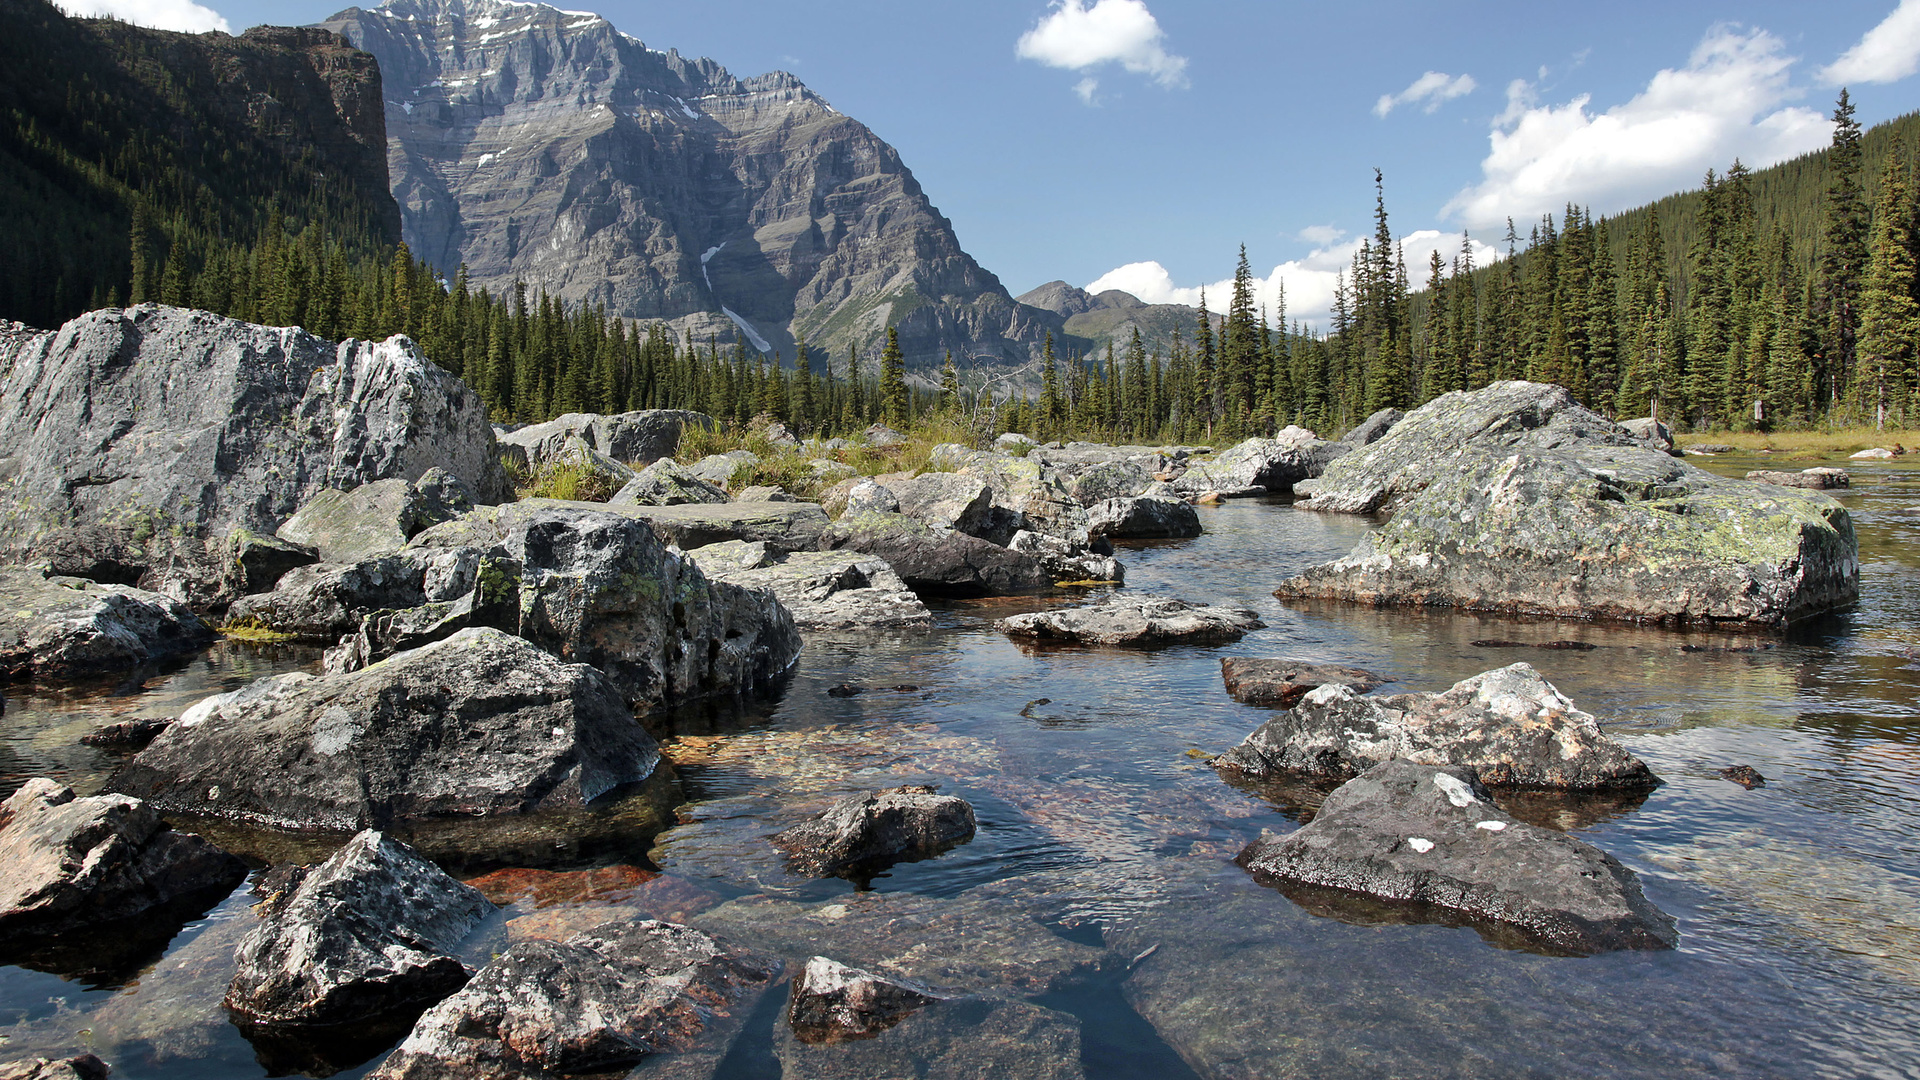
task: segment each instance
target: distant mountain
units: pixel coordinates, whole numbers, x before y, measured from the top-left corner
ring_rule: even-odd
[[[395,0],[373,9],[349,8],[323,23],[378,57],[386,78],[390,173],[412,251],[449,274],[464,262],[474,283],[498,292],[519,280],[565,300],[732,341],[736,332],[791,359],[797,336],[841,358],[852,344],[876,356],[889,322],[897,326],[911,364],[937,366],[944,350],[992,363],[1024,362],[1058,320],[1015,303],[998,280],[968,255],[891,145],[782,71],[741,80],[714,62],[651,49],[597,16],[507,0]]]
[[[141,28],[115,21],[70,19],[44,0],[0,0],[0,317],[53,327],[85,309],[127,300],[133,271],[130,238],[137,203],[149,226],[149,274],[156,282],[173,245],[252,240],[276,213],[292,228],[321,223],[334,241],[361,252],[397,242],[401,216],[386,184],[381,75],[373,57],[356,51],[337,35],[316,29],[256,28],[237,38],[220,33],[189,35]]]
[[[1127,347],[1136,328],[1147,351],[1167,358],[1176,337],[1190,346],[1196,338],[1198,308],[1176,304],[1149,304],[1123,290],[1108,290],[1095,295],[1058,279],[1038,287],[1017,298],[1017,302],[1060,316],[1065,342],[1087,354],[1102,351],[1110,341],[1117,350]],[[1216,329],[1222,324],[1222,316],[1216,312],[1211,319]]]

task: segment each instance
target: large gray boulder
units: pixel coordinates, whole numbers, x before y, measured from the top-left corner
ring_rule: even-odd
[[[929,858],[973,837],[976,827],[972,806],[959,797],[938,795],[933,786],[909,785],[866,794],[851,795],[839,800],[813,820],[775,834],[769,840],[788,855],[789,865],[798,873],[813,877],[836,876],[869,878],[894,863]]]
[[[1236,641],[1249,631],[1266,626],[1251,610],[1200,605],[1177,599],[1119,594],[1090,606],[1015,615],[995,622],[995,628],[1017,639],[1034,643],[1049,643],[1154,647],[1191,643],[1207,644]]]
[[[479,501],[497,501],[510,495],[482,401],[459,380],[428,361],[407,338],[333,345],[296,328],[270,328],[178,308],[145,305],[83,314],[56,332],[8,335],[0,350],[0,553],[15,558],[77,534],[93,545],[113,538],[147,587],[199,603],[229,597],[228,536],[240,529],[268,535],[315,493],[392,478],[412,481],[436,466],[459,478]]]
[[[1280,585],[1277,596],[1682,624],[1738,623],[1773,628],[1850,606],[1858,600],[1858,546],[1848,511],[1828,496],[1714,476],[1646,446],[1623,429],[1573,403],[1564,388],[1510,381],[1442,396],[1412,412],[1383,439],[1330,465],[1312,498],[1295,506],[1359,513],[1391,508],[1395,516],[1340,560],[1312,568]]]
[[[924,603],[884,561],[876,557],[848,551],[781,553],[765,544],[733,541],[701,547],[687,554],[710,580],[769,591],[791,612],[795,625],[803,630],[851,630],[930,626],[932,617]]]
[[[1332,462],[1348,451],[1346,444],[1324,441],[1305,429],[1290,425],[1270,439],[1253,437],[1206,460],[1197,461],[1172,483],[1177,491],[1191,496],[1215,491],[1224,494],[1248,493],[1256,488],[1275,493],[1288,493],[1297,481],[1321,476]]]
[[[480,970],[464,988],[426,1012],[403,1042],[369,1075],[377,1080],[528,1080],[629,1067],[654,1054],[684,1052],[696,1047],[731,1015],[747,1011],[780,968],[779,962],[731,950],[702,931],[668,922],[611,922],[561,941],[535,939],[516,942]]]
[[[662,457],[649,464],[615,494],[609,502],[616,505],[664,506],[690,504],[725,504],[731,499],[725,490],[694,475],[670,457]]]
[[[1038,590],[1052,585],[1055,579],[1036,557],[957,531],[935,528],[917,519],[898,514],[872,511],[846,513],[819,536],[820,550],[857,552],[880,558],[912,589],[933,596],[966,597],[1009,595]]]
[[[1343,781],[1391,759],[1475,768],[1483,782],[1499,786],[1581,791],[1651,787],[1659,782],[1647,765],[1601,731],[1595,717],[1579,709],[1527,664],[1518,663],[1462,680],[1444,692],[1367,697],[1336,681],[1321,685],[1248,736],[1242,744],[1213,761],[1216,767],[1257,776],[1297,774]]]
[[[691,466],[689,471],[698,478],[719,487],[729,489],[735,486],[736,477],[760,463],[761,457],[752,451],[744,449],[706,456]]]
[[[1497,808],[1471,769],[1395,760],[1378,765],[1329,794],[1310,824],[1282,838],[1268,833],[1247,846],[1236,861],[1262,881],[1277,884],[1291,896],[1300,885],[1312,890],[1299,898],[1312,910],[1340,913],[1343,893],[1401,906],[1410,922],[1465,918],[1494,939],[1557,954],[1584,955],[1622,949],[1671,949],[1678,939],[1673,919],[1646,900],[1635,875],[1611,856],[1563,833],[1522,823]]]
[[[1039,563],[1047,580],[1055,584],[1070,583],[1121,583],[1124,579],[1124,566],[1113,556],[1111,543],[1103,536],[1088,536],[1083,540],[1072,540],[1051,534],[1021,530],[1014,533],[1007,543],[1008,550],[1030,557]]]
[[[211,629],[183,604],[168,596],[122,585],[100,585],[80,578],[50,577],[35,567],[0,567],[0,676],[9,680],[66,679],[124,670],[209,645],[214,638]]]
[[[306,872],[291,891],[270,898],[266,912],[235,950],[236,971],[225,999],[226,1006],[246,1023],[267,1026],[331,1027],[389,1021],[395,1013],[417,1012],[461,988],[472,973],[452,953],[493,906],[475,889],[457,881],[401,843],[370,829],[357,835],[322,864]]]
[[[795,501],[735,502],[720,504],[691,503],[667,506],[652,506],[624,503],[619,505],[548,499],[526,499],[515,505],[520,513],[541,510],[581,510],[615,514],[647,524],[661,541],[688,551],[711,544],[729,541],[763,542],[782,551],[812,550],[830,522],[819,504]],[[492,528],[490,511],[482,510],[475,515],[474,527],[484,533]],[[442,536],[458,531],[458,522],[438,530]]]
[[[201,911],[225,895],[245,876],[245,864],[197,835],[173,831],[164,824],[155,808],[140,799],[111,794],[80,798],[68,787],[44,778],[27,779],[0,807],[0,919],[0,949],[9,952],[41,944],[51,936],[94,927],[151,919],[165,910],[190,905]]]
[[[990,527],[993,493],[988,485],[976,478],[953,473],[936,472],[893,483],[890,488],[897,502],[897,512],[920,520],[937,529],[949,529],[978,537]]]
[[[473,549],[410,548],[348,564],[320,563],[297,567],[281,576],[271,592],[241,597],[228,611],[230,623],[286,634],[315,643],[330,643],[355,630],[366,615],[375,611],[412,609],[424,604],[454,601],[474,589],[480,567],[480,552]]]
[[[500,437],[502,455],[526,473],[533,473],[558,459],[574,439],[613,462],[642,467],[675,453],[683,433],[689,425],[712,430],[715,421],[705,414],[681,410],[647,410],[609,415],[572,412],[543,423],[521,427]]]
[[[984,482],[992,491],[993,519],[988,528],[976,534],[997,543],[1006,543],[1013,533],[1022,529],[1073,541],[1086,541],[1086,509],[1068,488],[1058,471],[1039,456],[1015,457],[989,452],[975,451],[957,444],[940,444],[929,455],[932,469],[957,473]]]
[[[584,805],[617,787],[649,780],[661,760],[657,747],[612,684],[594,668],[562,662],[528,642],[491,628],[472,628],[362,671],[287,681],[276,693],[234,699],[173,724],[110,779],[111,789],[148,799],[158,810],[198,814],[256,826],[353,832],[441,819],[509,816]]]
[[[1109,499],[1089,506],[1089,532],[1090,536],[1117,539],[1187,538],[1201,535],[1202,529],[1198,514],[1193,505],[1181,499],[1159,496],[1140,496]]]
[[[464,483],[436,468],[414,483],[397,478],[372,482],[346,492],[329,489],[318,493],[281,526],[277,534],[280,539],[314,548],[321,563],[350,564],[400,550],[410,538],[429,527],[471,510],[474,503]]]

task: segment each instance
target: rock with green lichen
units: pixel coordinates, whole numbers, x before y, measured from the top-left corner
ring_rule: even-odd
[[[792,612],[796,625],[803,630],[842,630],[930,626],[933,618],[925,605],[881,558],[846,551],[781,553],[764,544],[734,541],[702,547],[689,554],[709,579],[770,591]]]
[[[0,676],[9,679],[64,679],[120,671],[206,646],[214,639],[209,627],[181,603],[167,596],[121,585],[101,585],[84,579],[46,575],[43,570],[28,568],[0,568]]]

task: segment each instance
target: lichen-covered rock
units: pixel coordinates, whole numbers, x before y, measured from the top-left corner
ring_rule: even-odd
[[[1265,625],[1253,611],[1196,604],[1177,599],[1119,594],[1091,606],[1015,615],[995,622],[995,628],[1015,638],[1035,642],[1158,647],[1175,644],[1232,642]]]
[[[1142,496],[1109,499],[1089,506],[1089,534],[1093,536],[1124,539],[1183,538],[1198,536],[1202,531],[1198,513],[1192,505],[1181,499],[1165,497]]]
[[[431,470],[425,487],[397,478],[372,482],[348,491],[326,490],[316,494],[282,525],[277,535],[284,540],[314,548],[323,563],[351,564],[400,550],[414,534],[473,508],[471,498],[457,479],[441,470]]]
[[[669,506],[618,505],[543,499],[528,499],[516,504],[516,513],[543,510],[580,510],[611,513],[647,524],[661,541],[688,551],[708,545],[727,541],[764,542],[782,551],[811,550],[830,523],[826,513],[818,504],[797,501],[735,502],[720,504],[693,503]],[[477,512],[474,528],[482,534],[494,531],[490,510]],[[442,537],[460,532],[456,522],[438,530]]]
[[[1370,445],[1386,435],[1405,415],[1404,411],[1394,408],[1383,408],[1370,415],[1340,438],[1339,442],[1355,448]]]
[[[1662,452],[1674,453],[1674,446],[1672,432],[1665,424],[1652,417],[1622,420],[1619,425],[1628,431],[1634,437]]]
[[[370,1076],[379,1080],[528,1080],[632,1066],[651,1054],[688,1050],[728,1013],[750,1008],[758,993],[779,971],[779,963],[729,949],[705,933],[686,926],[649,920],[606,924],[560,942],[535,939],[515,943],[479,971],[464,988],[426,1012],[407,1037]]]
[[[641,467],[673,454],[688,425],[712,430],[714,421],[705,414],[681,410],[644,410],[617,414],[568,413],[543,423],[526,426],[505,434],[500,441],[503,455],[529,474],[557,460],[573,439],[615,462]]]
[[[957,473],[980,480],[991,488],[994,519],[990,529],[979,534],[984,538],[1003,544],[1016,532],[1023,529],[1065,539],[1084,541],[1086,537],[1086,510],[1064,483],[1058,471],[1039,456],[1012,457],[996,453],[976,451],[954,444],[943,444],[933,449],[930,459],[933,469]]]
[[[525,814],[549,808],[578,807],[622,785],[647,781],[660,761],[658,749],[609,680],[591,667],[562,662],[528,642],[489,628],[472,628],[359,672],[316,677],[253,698],[236,698],[176,722],[109,780],[112,789],[148,799],[159,810],[199,814],[257,826],[350,832],[437,819]]]
[[[1819,490],[1838,489],[1850,487],[1850,476],[1845,470],[1831,467],[1817,467],[1795,472],[1764,470],[1749,471],[1745,476],[1747,480],[1779,486]]]
[[[770,591],[792,614],[796,626],[803,630],[843,630],[930,626],[932,617],[924,603],[882,559],[849,551],[779,553],[766,545],[734,541],[699,548],[688,554],[710,580]]]
[[[647,466],[613,496],[610,504],[664,506],[690,504],[720,504],[732,501],[725,490],[694,475],[670,457],[662,457]]]
[[[509,495],[483,403],[461,381],[429,362],[406,338],[332,345],[296,328],[271,328],[158,304],[83,314],[56,332],[9,336],[0,355],[0,554],[19,555],[55,541],[64,531],[99,526],[135,551],[142,582],[182,599],[211,602],[228,596],[229,535],[240,528],[268,535],[315,493],[391,478],[414,480],[436,465],[457,476],[484,502]]]
[[[1495,807],[1472,769],[1393,760],[1374,767],[1327,796],[1312,823],[1284,837],[1267,834],[1250,844],[1236,860],[1259,879],[1288,889],[1304,885],[1316,891],[1309,906],[1338,914],[1340,900],[1322,889],[1403,905],[1413,921],[1445,921],[1450,917],[1484,925],[1492,937],[1559,954],[1584,955],[1622,949],[1670,949],[1678,941],[1673,919],[1645,899],[1634,873],[1600,850],[1560,832],[1522,823]]]
[[[1358,694],[1368,693],[1384,683],[1380,676],[1359,668],[1282,659],[1238,658],[1222,659],[1223,680],[1229,696],[1245,704],[1292,708],[1309,692],[1323,685],[1345,685]]]
[[[35,568],[0,567],[0,679],[66,679],[124,670],[205,646],[213,640],[212,630],[183,604],[167,596],[123,585],[101,585],[78,578],[50,577]]]
[[[6,951],[75,930],[140,920],[177,905],[208,906],[231,890],[245,875],[245,865],[199,836],[175,831],[163,824],[155,808],[139,799],[113,794],[79,798],[70,787],[36,777],[23,783],[0,807],[0,945]]]
[[[890,485],[897,502],[897,512],[920,520],[937,529],[949,529],[979,537],[990,527],[993,490],[979,479],[958,474],[937,472],[926,474]]]
[[[1257,494],[1256,489],[1277,493],[1289,492],[1297,481],[1321,476],[1332,462],[1348,451],[1347,444],[1327,442],[1305,429],[1290,425],[1270,439],[1251,438],[1204,461],[1196,462],[1172,483],[1183,495],[1219,492],[1223,495]]]
[[[761,462],[760,455],[743,449],[705,457],[690,467],[689,471],[698,478],[725,489],[733,488],[736,476]]]
[[[1007,595],[1038,590],[1053,584],[1055,577],[1033,556],[952,530],[937,529],[917,519],[898,514],[874,512],[848,512],[821,534],[817,543],[821,550],[858,552],[882,559],[915,591],[937,596],[972,597]]]
[[[451,953],[493,907],[477,890],[457,881],[398,841],[371,830],[358,834],[330,858],[304,875],[290,894],[271,898],[268,910],[235,950],[236,972],[224,1002],[239,1018],[256,1025],[340,1026],[387,1020],[396,1012],[418,1011],[461,988],[471,972]]]
[[[891,489],[868,478],[856,482],[847,492],[843,514],[898,513],[900,508],[899,500]]]
[[[241,597],[229,610],[229,621],[325,644],[353,631],[365,615],[375,611],[412,609],[424,604],[454,600],[473,589],[480,554],[472,549],[447,550],[412,548],[346,565],[323,563],[297,567],[282,576],[272,592]]]
[[[791,981],[786,1018],[796,1037],[806,1043],[826,1043],[874,1037],[927,1005],[943,999],[941,995],[910,980],[893,979],[836,962],[822,955],[810,958]]]
[[[1347,779],[1390,759],[1403,759],[1424,764],[1473,767],[1486,784],[1577,791],[1651,787],[1659,782],[1644,763],[1602,732],[1594,716],[1577,708],[1528,664],[1518,663],[1464,679],[1444,692],[1366,698],[1347,685],[1327,683],[1309,692],[1291,709],[1266,722],[1237,747],[1212,762],[1218,767],[1261,776],[1292,773],[1327,779]]]
[[[790,866],[798,873],[816,877],[833,876],[868,877],[897,862],[929,858],[973,837],[976,825],[972,808],[963,798],[938,795],[934,786],[909,785],[841,799],[812,821],[785,830],[769,838],[775,846],[787,852]]]

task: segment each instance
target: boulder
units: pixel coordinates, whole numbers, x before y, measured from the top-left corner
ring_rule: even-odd
[[[1747,480],[1779,486],[1821,490],[1846,488],[1850,486],[1850,476],[1845,470],[1831,467],[1818,467],[1796,472],[1761,470],[1750,471],[1744,476]]]
[[[976,825],[972,807],[959,797],[938,795],[932,786],[910,785],[842,798],[811,821],[771,836],[771,843],[787,853],[790,867],[797,873],[813,877],[842,876],[867,879],[894,863],[929,858],[973,837]]]
[[[662,457],[647,466],[613,496],[611,504],[662,506],[689,504],[722,504],[731,501],[725,490],[701,479],[669,457]]]
[[[890,485],[897,502],[897,512],[917,519],[937,529],[948,529],[980,537],[990,526],[993,493],[991,488],[979,479],[954,473],[934,472]]]
[[[745,449],[705,457],[691,467],[689,471],[698,478],[723,488],[732,488],[737,475],[759,464],[761,460],[760,455]]]
[[[1861,460],[1891,460],[1897,456],[1893,450],[1886,448],[1870,448],[1861,450],[1850,455],[1850,459]]]
[[[993,520],[980,536],[996,543],[1006,543],[1015,532],[1022,529],[1084,543],[1086,536],[1086,510],[1043,456],[1012,457],[1001,454],[972,450],[954,443],[936,446],[930,456],[931,469],[959,473],[982,481],[992,489]]]
[[[1691,444],[1684,448],[1684,454],[1691,455],[1715,455],[1735,452],[1736,448],[1730,444],[1718,443],[1703,443]]]
[[[287,634],[309,641],[327,643],[355,630],[364,616],[374,611],[410,609],[424,604],[452,601],[474,589],[480,554],[473,549],[451,550],[411,548],[346,565],[324,563],[298,567],[282,576],[272,592],[241,597],[228,611],[229,623]]]
[[[539,939],[517,941],[483,968],[460,991],[427,1011],[402,1043],[369,1075],[377,1080],[524,1080],[629,1067],[651,1054],[684,1051],[698,1043],[726,1014],[746,1011],[781,967],[778,962],[729,950],[704,932],[670,922],[611,922],[559,942]]]
[[[320,561],[317,549],[308,545],[291,542],[276,536],[263,536],[241,528],[232,535],[232,557],[231,568],[236,590],[242,594],[262,593],[272,590],[286,573],[293,569]]]
[[[1089,506],[1111,499],[1128,498],[1140,495],[1156,482],[1155,476],[1165,471],[1164,458],[1145,461],[1127,459],[1101,462],[1085,468],[1066,473],[1069,492],[1076,500]]]
[[[800,502],[805,501],[777,486],[754,486],[743,489],[739,496],[739,501],[748,503],[765,502]]]
[[[1206,606],[1170,598],[1116,595],[1091,606],[1015,615],[995,622],[995,628],[1015,638],[1032,642],[1155,647],[1177,644],[1210,644],[1237,641],[1248,631],[1266,626],[1251,610]]]
[[[258,326],[201,312],[150,304],[82,314],[57,332],[10,335],[0,348],[0,555],[12,557],[57,544],[61,535],[117,544],[142,584],[197,604],[229,599],[229,539],[238,529],[268,535],[315,493],[392,478],[412,481],[437,465],[457,477],[483,502],[510,496],[483,402],[458,379],[430,362],[403,336],[381,342],[327,343],[299,329]]]
[[[1142,496],[1110,499],[1090,506],[1088,530],[1091,536],[1121,539],[1184,538],[1198,536],[1203,531],[1194,505],[1177,498]]]
[[[109,1066],[93,1054],[87,1053],[72,1058],[59,1060],[43,1058],[36,1058],[0,1064],[0,1080],[107,1080],[110,1074]]]
[[[1290,425],[1271,439],[1251,438],[1207,460],[1194,464],[1172,483],[1178,491],[1190,495],[1216,491],[1227,497],[1260,493],[1256,488],[1275,493],[1289,493],[1297,481],[1321,476],[1332,462],[1348,452],[1347,444],[1323,441],[1306,429]]]
[[[796,1038],[805,1043],[826,1043],[874,1037],[926,1006],[942,999],[942,995],[910,980],[895,979],[844,965],[823,956],[814,956],[792,977],[786,1016]]]
[[[1394,408],[1383,408],[1370,415],[1340,438],[1339,442],[1354,448],[1368,446],[1385,436],[1405,415],[1404,411]]]
[[[493,906],[476,890],[457,881],[401,843],[370,829],[357,835],[325,862],[305,874],[290,893],[270,898],[268,910],[235,950],[236,970],[224,1003],[243,1022],[266,1026],[339,1026],[391,1021],[396,1013],[417,1013],[462,987],[471,973],[452,953]]]
[[[865,443],[877,449],[887,449],[903,446],[907,440],[906,436],[897,430],[881,423],[876,423],[868,427],[863,434]]]
[[[1853,605],[1858,596],[1857,542],[1848,512],[1829,497],[1714,476],[1643,445],[1623,429],[1573,403],[1564,388],[1508,381],[1477,391],[1445,394],[1408,414],[1385,438],[1330,465],[1314,497],[1295,506],[1359,513],[1391,508],[1395,516],[1342,559],[1310,569],[1280,585],[1277,596],[1680,624],[1740,623],[1772,628]]]
[[[1287,890],[1307,886],[1312,901],[1338,912],[1340,892],[1402,906],[1416,921],[1468,921],[1494,938],[1557,954],[1586,955],[1621,949],[1671,949],[1678,941],[1673,919],[1646,900],[1634,874],[1609,855],[1563,833],[1522,823],[1496,808],[1472,769],[1393,760],[1376,766],[1329,794],[1310,824],[1283,838],[1268,834],[1248,845],[1236,861],[1259,879]]]
[[[1600,731],[1596,718],[1573,705],[1529,665],[1518,663],[1465,679],[1442,693],[1411,693],[1378,698],[1360,696],[1353,687],[1329,682],[1305,694],[1296,706],[1266,722],[1237,747],[1212,762],[1216,767],[1259,776],[1294,774],[1344,781],[1390,759],[1475,768],[1482,781],[1496,786],[1581,791],[1653,787],[1659,781],[1643,762]]]
[[[125,670],[206,646],[214,640],[212,630],[185,605],[168,596],[123,585],[102,585],[78,578],[49,576],[32,567],[0,567],[0,677],[10,681],[30,679],[67,679]]]
[[[899,500],[893,491],[869,478],[858,481],[848,489],[843,514],[882,513],[898,513],[900,509]]]
[[[365,670],[277,684],[273,692],[232,698],[196,715],[190,710],[110,779],[109,788],[148,799],[157,810],[205,815],[256,826],[348,832],[440,819],[515,815],[585,804],[617,787],[649,780],[661,759],[657,747],[609,681],[592,667],[562,662],[526,641],[490,628],[470,628]]]
[[[952,530],[939,529],[900,514],[875,512],[848,512],[818,537],[819,550],[860,552],[883,560],[914,591],[936,596],[969,597],[1008,595],[1042,589],[1054,583],[1055,577],[1033,556]]]
[[[1049,534],[1021,530],[1013,534],[1007,545],[1008,550],[1031,557],[1039,563],[1047,580],[1054,583],[1118,583],[1124,580],[1124,566],[1111,555],[1112,548],[1106,537],[1092,536],[1083,541],[1071,540]]]
[[[1004,452],[1012,452],[1037,445],[1033,439],[1025,435],[1012,432],[1006,432],[996,437],[993,444],[995,449]]]
[[[246,875],[243,863],[197,835],[175,831],[164,825],[155,807],[139,799],[113,794],[79,798],[71,788],[43,778],[28,779],[0,807],[0,895],[0,947],[9,952],[42,944],[48,937],[96,927],[154,921],[171,911],[197,914],[227,894]]]
[[[350,564],[400,550],[414,534],[472,509],[473,501],[462,483],[442,470],[434,469],[418,483],[395,478],[366,484],[347,492],[332,490],[320,491],[283,524],[277,534],[281,540],[313,548],[324,563]]]
[[[791,612],[796,626],[803,630],[846,630],[930,626],[931,614],[922,602],[882,559],[848,551],[780,553],[764,544],[733,541],[700,548],[688,554],[710,580],[769,591]]]
[[[705,414],[681,410],[645,410],[611,415],[570,413],[541,424],[529,425],[500,436],[502,454],[529,475],[556,459],[571,440],[577,440],[614,462],[643,466],[674,453],[687,426],[692,425],[711,431],[715,422]]]
[[[1647,417],[1620,421],[1620,426],[1625,429],[1635,438],[1663,452],[1674,453],[1673,433],[1669,427],[1655,418]]]
[[[1222,658],[1221,664],[1224,684],[1229,696],[1244,704],[1292,708],[1310,691],[1324,685],[1345,685],[1358,695],[1370,692],[1385,682],[1379,675],[1357,668],[1282,659],[1236,658]]]

